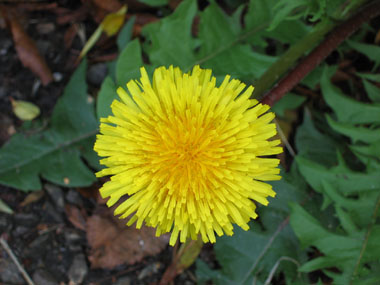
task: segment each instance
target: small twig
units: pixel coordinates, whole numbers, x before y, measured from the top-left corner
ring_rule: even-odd
[[[19,271],[22,275],[27,283],[30,285],[35,285],[31,278],[30,278],[28,274],[19,262],[6,241],[2,238],[0,238],[0,242],[2,246],[14,263]]]
[[[265,285],[269,285],[273,278],[277,269],[282,261],[287,260],[285,261],[289,261],[295,264],[296,264],[297,268],[301,267],[300,266],[300,263],[296,260],[292,258],[285,256],[283,256],[279,258],[271,270],[264,284]]]
[[[278,133],[282,141],[285,145],[285,146],[293,158],[296,154],[293,148],[286,137],[279,124],[277,121],[278,120],[274,120],[275,123],[278,131]]]
[[[319,46],[318,46],[307,56],[269,92],[264,95],[262,102],[271,106],[279,100],[295,86],[310,72],[317,66],[334,50],[348,37],[353,33],[364,23],[379,15],[380,15],[380,1],[374,1],[362,9],[362,10],[334,29]]]

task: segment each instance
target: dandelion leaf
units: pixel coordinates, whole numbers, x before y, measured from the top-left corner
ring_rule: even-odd
[[[41,189],[40,177],[63,186],[86,186],[95,181],[95,177],[81,158],[81,153],[91,161],[91,165],[96,165],[95,160],[91,159],[94,136],[98,128],[92,101],[88,96],[85,78],[86,62],[84,61],[73,75],[65,90],[63,95],[58,101],[53,112],[51,123],[47,130],[34,133],[16,133],[0,150],[0,183],[15,188],[25,191]]]

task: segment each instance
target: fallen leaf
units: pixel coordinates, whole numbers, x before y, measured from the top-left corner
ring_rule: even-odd
[[[35,202],[39,200],[44,196],[44,192],[42,190],[38,191],[32,192],[26,196],[24,200],[20,203],[20,206],[23,207],[30,204]]]
[[[4,202],[0,199],[0,212],[2,212],[8,214],[12,214],[14,213],[12,209]]]
[[[126,226],[127,219],[120,220],[112,215],[113,210],[99,206],[97,213],[87,219],[87,236],[88,242],[91,247],[89,258],[92,268],[102,268],[111,269],[121,264],[126,263],[130,265],[140,261],[146,256],[155,255],[162,251],[168,243],[169,239],[168,235],[164,235],[160,237],[155,237],[155,229],[143,226],[141,229],[137,229],[133,226]]]
[[[124,21],[126,12],[127,11],[127,7],[125,4],[121,9],[114,13],[111,13],[106,16],[95,31],[90,37],[84,46],[78,58],[78,60],[79,60],[85,56],[88,52],[95,44],[98,40],[102,34],[103,30],[108,36],[112,36],[114,35],[118,32],[122,25]]]
[[[112,13],[106,16],[102,22],[101,25],[104,31],[108,36],[112,36],[116,34],[122,26],[124,22],[126,11],[127,13],[127,7],[125,4],[121,9],[114,13]]]
[[[32,103],[26,101],[20,100],[15,100],[11,98],[11,101],[13,112],[18,118],[24,121],[27,121],[35,119],[40,113],[40,111],[39,107]]]
[[[6,21],[8,27],[11,31],[16,51],[20,60],[24,66],[28,68],[40,78],[43,85],[49,84],[53,79],[52,73],[47,65],[45,60],[40,54],[34,42],[26,33],[17,18],[17,16],[14,11],[8,8],[1,7],[1,12]]]
[[[87,216],[85,212],[80,210],[78,207],[68,204],[67,205],[66,203],[65,208],[66,215],[68,219],[75,227],[84,231],[86,231],[87,221]]]

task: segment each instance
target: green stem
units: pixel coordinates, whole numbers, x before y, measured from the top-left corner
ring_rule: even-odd
[[[298,42],[287,50],[276,63],[275,63],[262,75],[260,79],[256,81],[253,97],[258,98],[260,97],[270,88],[288,71],[293,67],[298,60],[314,47],[342,20],[346,19],[350,13],[355,11],[359,7],[369,1],[367,0],[359,0],[355,1],[349,1],[344,7],[340,7],[333,13],[332,17],[325,17],[320,23],[315,26],[311,32]]]
[[[380,14],[380,1],[376,0],[367,5],[353,16],[338,26],[330,33],[326,37],[322,43],[321,43],[310,53],[274,87],[262,98],[261,102],[270,106],[272,106],[295,86],[310,72],[318,65],[335,49],[364,23],[370,20]]]
[[[314,29],[302,39],[294,45],[287,50],[261,77],[256,81],[254,90],[253,97],[257,98],[262,96],[266,90],[272,86],[297,62],[297,60],[313,47],[335,26],[335,22],[330,19],[326,19],[316,25]]]

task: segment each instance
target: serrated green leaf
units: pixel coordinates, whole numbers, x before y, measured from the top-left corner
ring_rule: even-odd
[[[369,145],[354,145],[350,146],[351,150],[352,150],[355,152],[357,152],[363,154],[367,156],[371,156],[379,159],[380,157],[380,141],[376,142],[375,142]]]
[[[128,44],[121,53],[116,64],[116,77],[118,86],[125,87],[128,82],[132,79],[136,79],[140,77],[140,69],[143,65],[141,53],[141,48],[138,39],[135,39]]]
[[[323,193],[331,199],[337,207],[341,207],[348,210],[352,219],[354,223],[361,227],[367,226],[371,216],[371,213],[368,211],[363,211],[363,209],[369,209],[373,208],[373,201],[377,199],[378,194],[376,189],[365,191],[360,191],[360,195],[354,198],[345,197],[330,183],[332,182],[322,181],[323,189]]]
[[[351,170],[345,165],[344,161],[340,157],[338,166],[330,168],[298,155],[296,161],[299,167],[300,172],[306,180],[312,187],[315,191],[322,193],[323,189],[322,181],[325,180],[335,186],[338,191],[347,195],[351,194],[355,194],[362,190],[368,190],[377,189],[380,184],[380,177],[376,171],[367,173],[363,172],[356,172]]]
[[[272,30],[278,26],[281,22],[290,17],[294,19],[294,18],[298,18],[302,17],[303,13],[304,12],[299,12],[296,14],[292,14],[292,12],[296,10],[301,11],[305,9],[307,7],[308,1],[304,0],[297,0],[289,1],[285,0],[281,0],[274,6],[275,14],[268,29]]]
[[[375,62],[375,67],[374,65],[373,70],[376,70],[380,63],[380,56],[379,58],[380,51],[380,47],[375,45],[368,44],[357,42],[351,40],[347,40],[346,43],[352,48],[363,54],[373,61]]]
[[[347,136],[351,138],[354,143],[358,141],[369,143],[380,141],[380,130],[379,128],[371,129],[367,127],[355,126],[349,123],[343,123],[337,122],[330,117],[330,116],[326,114],[327,121],[331,128],[335,130],[335,131],[339,133]]]
[[[81,152],[84,147],[88,147],[89,140],[94,138],[97,131],[98,124],[95,117],[92,100],[89,100],[87,93],[87,87],[85,79],[86,66],[86,61],[83,61],[71,78],[64,91],[63,95],[58,101],[54,109],[51,122],[51,126],[48,130],[35,134],[29,136],[25,134],[19,133],[13,136],[0,150],[0,183],[25,191],[41,189],[40,175],[48,180],[61,185],[68,186],[88,186],[95,180],[95,176],[85,165],[81,159]]]
[[[351,218],[349,214],[345,210],[338,206],[335,207],[335,208],[337,216],[339,220],[341,225],[345,231],[349,234],[352,234],[358,231],[360,231],[359,230]]]
[[[340,264],[335,264],[341,267],[354,262],[354,258],[358,256],[361,246],[360,240],[352,237],[334,234],[326,230],[320,225],[319,221],[312,216],[299,205],[297,204],[293,204],[290,220],[291,225],[295,233],[300,240],[303,246],[315,246],[327,256],[335,260],[335,263],[339,258]],[[313,267],[309,263],[308,268],[305,264],[300,270],[304,271],[306,267],[308,271],[323,268],[328,261],[325,259],[321,259],[317,261],[312,261]]]
[[[364,87],[368,96],[373,102],[380,103],[380,88],[379,88],[373,84],[366,80],[363,80]]]
[[[380,82],[380,74],[367,73],[363,73],[357,72],[356,74],[363,79],[365,79],[376,82]]]
[[[123,50],[130,41],[132,37],[133,27],[135,22],[136,16],[134,15],[126,22],[121,30],[118,35],[117,39],[117,43],[118,49],[120,52],[123,51]]]
[[[324,165],[331,166],[335,164],[337,160],[336,157],[336,152],[339,147],[339,143],[335,142],[331,137],[319,131],[314,125],[312,120],[311,115],[306,109],[304,113],[303,123],[297,130],[295,138],[295,144],[299,155],[303,157],[307,158]]]
[[[331,83],[330,78],[332,68],[325,68],[322,76],[321,83],[321,87],[324,98],[326,102],[334,111],[337,116],[339,122],[346,123],[356,124],[367,123],[380,123],[380,105],[363,103],[355,100],[342,94],[341,90],[336,87]]]
[[[272,109],[276,114],[277,115],[282,117],[285,115],[285,111],[288,110],[292,110],[298,108],[306,99],[306,97],[298,95],[292,93],[288,93],[277,102],[272,108]]]
[[[245,22],[248,30],[249,29],[256,29],[260,28],[263,24],[267,26],[269,26],[270,21],[272,18],[272,11],[273,6],[277,3],[277,0],[250,0],[249,5],[248,11],[245,17]]]
[[[239,44],[237,40],[241,33],[241,27],[235,22],[233,18],[226,15],[219,6],[213,3],[203,11],[200,18],[199,37],[202,43],[199,53],[197,54],[198,60],[197,62],[202,64],[205,68],[211,68],[216,76],[221,75],[229,74],[234,77],[238,77],[243,80],[245,79],[251,81],[264,73],[266,70],[277,58],[253,52],[251,47],[246,44]]]
[[[100,90],[98,94],[96,107],[98,119],[102,118],[107,117],[112,114],[111,108],[111,104],[114,100],[118,98],[116,91],[117,88],[112,78],[108,76],[107,76],[103,82],[101,86]]]
[[[196,1],[190,0],[185,0],[178,6],[173,14],[157,22],[144,26],[142,33],[145,37],[149,38],[150,43],[145,47],[151,62],[154,66],[169,65],[171,64],[179,67],[183,69],[188,66],[192,66],[195,61],[193,50],[195,47],[195,42],[191,34],[191,30],[193,19],[197,11],[197,6]]]

